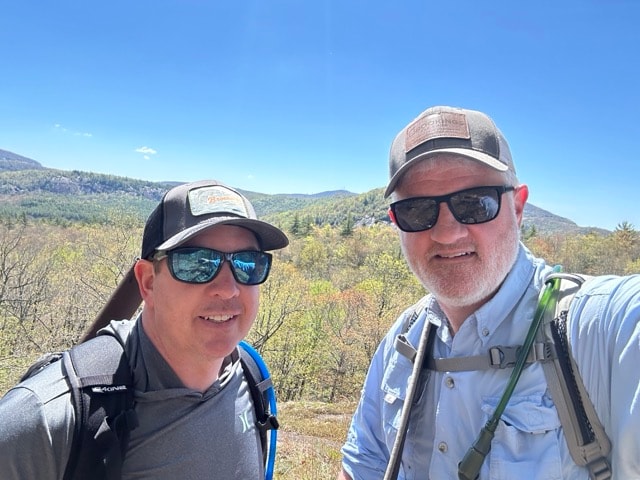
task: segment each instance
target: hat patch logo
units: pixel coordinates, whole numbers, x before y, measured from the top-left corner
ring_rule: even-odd
[[[448,112],[441,112],[428,115],[419,118],[407,127],[405,141],[405,153],[429,140],[437,138],[457,138],[470,139],[469,128],[464,114]]]
[[[213,186],[211,187],[205,187],[192,190],[188,192],[190,209],[193,216],[197,216],[215,214],[233,214],[248,218],[249,214],[241,197],[235,192],[229,189],[219,186]]]

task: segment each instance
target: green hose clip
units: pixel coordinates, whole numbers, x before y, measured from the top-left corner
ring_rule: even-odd
[[[458,480],[476,480],[479,475],[480,469],[491,448],[491,443],[500,419],[513,392],[524,368],[527,358],[545,314],[552,300],[557,301],[560,285],[560,278],[554,278],[545,282],[545,289],[541,297],[524,343],[519,352],[517,360],[506,388],[492,416],[481,430],[478,437],[472,446],[467,452],[458,466]],[[556,266],[553,271],[557,273],[561,271],[561,266]]]

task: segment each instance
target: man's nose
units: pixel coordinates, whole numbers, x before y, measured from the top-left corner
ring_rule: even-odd
[[[446,244],[454,243],[461,238],[467,235],[468,227],[460,222],[455,218],[446,202],[442,202],[439,206],[439,214],[435,225],[429,231],[433,240],[439,243]]]

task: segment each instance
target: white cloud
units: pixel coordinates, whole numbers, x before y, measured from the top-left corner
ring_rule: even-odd
[[[56,123],[53,128],[65,134],[70,134],[74,136],[90,137],[94,136],[90,133],[86,132],[75,131],[71,131],[60,124]]]
[[[135,152],[144,154],[144,158],[147,159],[149,158],[149,155],[153,155],[157,153],[155,149],[145,146],[135,149]]]

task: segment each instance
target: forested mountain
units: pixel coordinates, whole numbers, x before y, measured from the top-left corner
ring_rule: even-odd
[[[43,169],[44,167],[38,162],[29,158],[4,150],[0,149],[0,172],[10,170],[32,170]]]
[[[106,223],[123,215],[134,217],[142,222],[161,198],[162,194],[178,182],[154,182],[111,175],[79,171],[68,171],[46,168],[37,161],[0,149],[0,217],[9,218],[25,217],[42,219],[59,224],[79,222],[84,223]],[[389,221],[387,213],[388,203],[383,197],[383,187],[360,194],[344,191],[322,192],[314,195],[292,194],[280,194],[272,195],[255,192],[242,191],[252,201],[259,217],[275,223],[281,227],[302,233],[312,225],[325,225],[342,226],[347,229]],[[570,220],[553,214],[529,204],[525,207],[524,231],[543,234],[556,233],[585,233],[591,231],[607,234],[605,230],[580,227]]]

